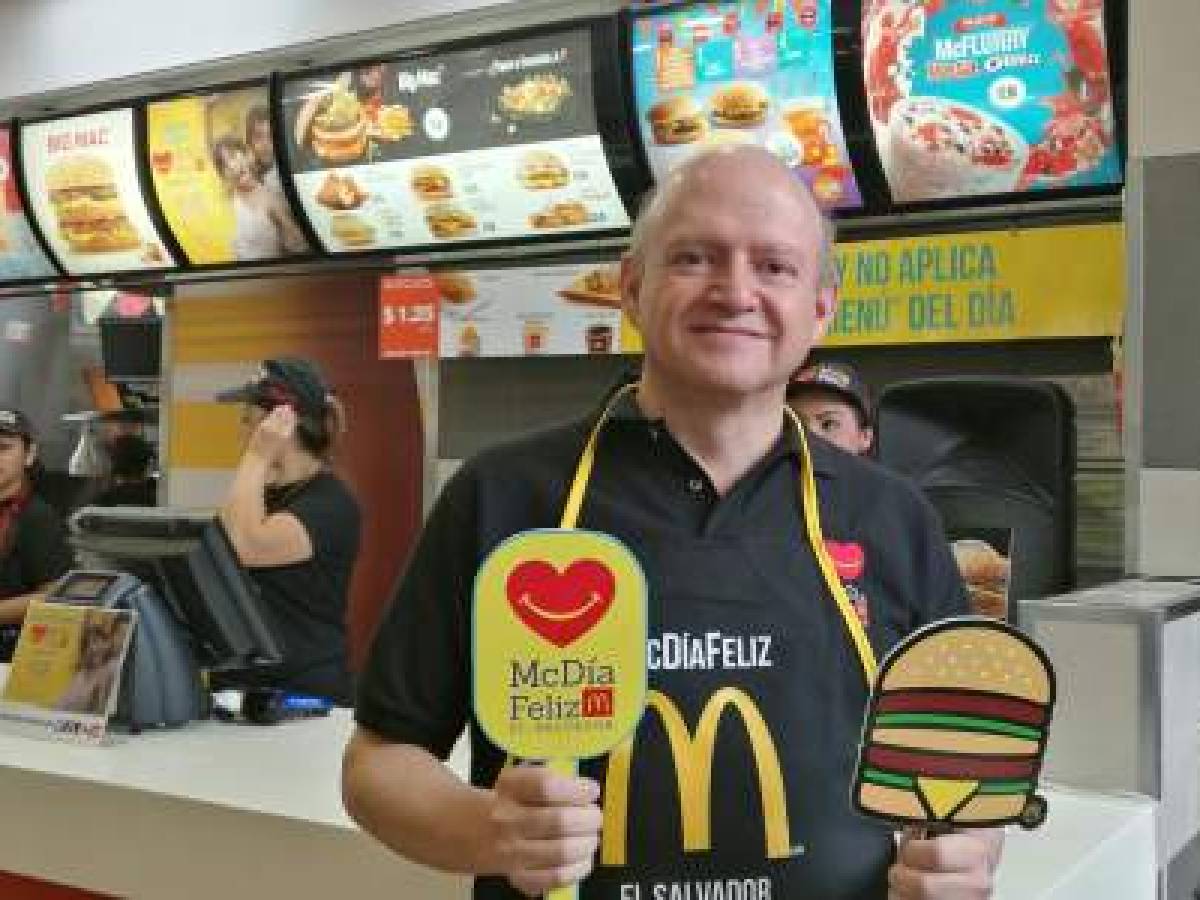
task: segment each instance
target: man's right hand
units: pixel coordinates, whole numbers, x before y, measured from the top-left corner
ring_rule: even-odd
[[[598,785],[590,779],[564,776],[539,765],[506,766],[496,781],[491,817],[494,832],[497,869],[518,890],[530,897],[539,896],[554,888],[578,883],[591,871],[602,822]]]

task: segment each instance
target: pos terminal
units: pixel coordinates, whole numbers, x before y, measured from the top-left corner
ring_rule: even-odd
[[[212,515],[162,507],[86,507],[71,518],[71,541],[85,567],[66,574],[52,591],[49,602],[137,609],[139,622],[123,674],[115,724],[137,730],[149,727],[179,725],[208,714],[208,697],[199,672],[280,663],[283,654],[258,604],[254,586],[242,568],[219,522]]]

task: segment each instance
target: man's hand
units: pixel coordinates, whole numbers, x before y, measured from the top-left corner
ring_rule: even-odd
[[[285,405],[276,407],[262,419],[251,434],[246,447],[246,453],[257,457],[269,465],[279,460],[295,432],[297,420],[295,412],[291,407]]]
[[[495,833],[496,867],[516,889],[529,896],[539,896],[551,889],[580,882],[591,871],[602,822],[602,814],[597,802],[599,795],[598,785],[590,779],[565,777],[542,766],[522,765],[506,767],[497,779],[490,823]]]
[[[889,871],[889,887],[888,900],[986,900],[991,897],[994,871],[999,862],[1003,833],[998,828],[947,834],[928,839],[916,838],[908,831],[901,839],[896,862]]]

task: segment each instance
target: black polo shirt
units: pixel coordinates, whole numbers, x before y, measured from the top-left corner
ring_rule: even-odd
[[[885,897],[892,843],[889,831],[850,809],[850,786],[867,691],[859,659],[805,539],[799,488],[800,459],[794,433],[787,425],[772,451],[723,496],[659,421],[646,420],[626,401],[603,428],[579,526],[619,536],[642,562],[650,588],[648,657],[652,703],[633,741],[627,778],[606,795],[605,845],[580,895],[587,900],[697,900],[704,897],[847,900]],[[493,547],[521,529],[557,526],[590,422],[580,422],[486,451],[463,467],[443,490],[380,630],[359,686],[356,721],[390,740],[419,745],[444,758],[465,724],[471,725],[472,783],[491,785],[504,757],[481,733],[471,716],[470,609],[474,573]],[[824,533],[877,654],[923,623],[967,611],[967,598],[932,509],[907,482],[879,467],[809,437]],[[521,895],[496,879],[479,879],[476,898],[515,898]],[[583,761],[580,771],[603,782],[611,775],[607,759]]]
[[[65,574],[73,566],[73,554],[67,540],[67,530],[62,519],[55,510],[39,497],[33,496],[21,511],[14,524],[7,548],[0,548],[0,599],[18,596],[31,592]],[[0,626],[0,662],[11,659],[20,629],[19,625]]]

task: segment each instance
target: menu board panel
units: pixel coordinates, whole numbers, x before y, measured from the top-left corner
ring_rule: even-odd
[[[589,265],[564,265],[472,272],[443,272],[432,275],[440,301],[439,355],[443,358],[605,354],[621,352],[621,317],[617,263]]]
[[[21,159],[32,210],[44,236],[68,273],[82,275],[170,268],[175,265],[150,216],[139,183],[132,108],[127,108],[25,125],[21,130]]]
[[[632,48],[636,104],[643,141],[656,180],[699,147],[710,144],[751,143],[761,144],[796,170],[822,206],[828,209],[859,208],[863,203],[849,158],[835,86],[830,0],[738,1],[700,4],[641,16],[635,21]]]
[[[361,66],[325,76],[293,78],[283,85],[288,157],[299,200],[326,248],[333,253],[619,229],[630,223],[607,163],[594,109],[589,30],[581,29],[478,48]]]
[[[10,129],[0,127],[0,281],[13,281],[52,277],[57,273],[38,243],[26,218],[16,187],[12,158]]]
[[[262,86],[154,102],[147,105],[147,135],[152,180],[164,217],[191,264],[225,264],[235,262],[272,260],[310,252],[310,247],[285,198],[275,158],[268,87]]]
[[[864,3],[863,34],[864,77],[876,142],[894,199],[899,202],[940,200],[971,196],[1120,184],[1121,170],[1109,77],[1102,0],[894,0],[868,0]]]

